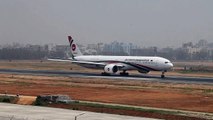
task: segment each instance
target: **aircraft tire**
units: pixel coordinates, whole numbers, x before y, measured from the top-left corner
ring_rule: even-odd
[[[122,76],[129,76],[129,73],[125,72],[126,73],[122,72],[119,74]]]
[[[165,78],[165,75],[161,75],[161,78]]]

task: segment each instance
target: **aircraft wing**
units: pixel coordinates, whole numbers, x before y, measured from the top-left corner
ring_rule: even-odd
[[[95,62],[83,61],[78,61],[70,59],[62,60],[64,59],[48,59],[49,61],[62,62],[69,62],[78,64],[82,64],[95,65],[104,66],[107,64]]]
[[[65,60],[61,59],[49,59],[47,60],[58,62],[70,62],[75,64],[84,65],[91,65],[104,67],[109,64],[115,64],[113,63],[109,63],[101,62],[97,62],[83,61],[78,61],[70,59]],[[121,68],[126,66],[118,64],[114,63],[119,67]]]
[[[104,67],[109,64],[115,64],[117,67],[122,68],[126,66],[114,63],[98,62],[94,62],[86,61],[72,61],[70,62],[82,65],[91,65],[100,67]]]
[[[104,66],[107,64],[103,63],[95,62],[83,61],[71,61],[72,63],[81,64],[95,65]]]

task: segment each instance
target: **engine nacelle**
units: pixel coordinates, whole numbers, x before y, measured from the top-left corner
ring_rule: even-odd
[[[110,74],[115,73],[118,71],[118,67],[114,64],[109,64],[105,66],[104,69],[105,72]]]
[[[138,72],[145,74],[149,73],[149,71],[142,70],[138,70]]]

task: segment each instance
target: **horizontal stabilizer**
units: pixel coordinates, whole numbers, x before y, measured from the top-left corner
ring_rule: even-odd
[[[58,59],[48,59],[49,61],[62,62],[72,62],[72,60],[68,60]]]

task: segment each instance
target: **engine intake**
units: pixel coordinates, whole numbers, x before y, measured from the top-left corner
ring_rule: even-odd
[[[106,65],[104,68],[104,70],[105,72],[110,74],[115,73],[118,71],[118,67],[114,64],[108,64],[110,65]]]

